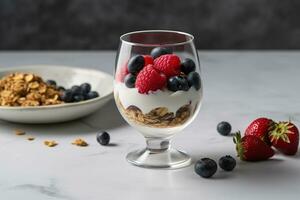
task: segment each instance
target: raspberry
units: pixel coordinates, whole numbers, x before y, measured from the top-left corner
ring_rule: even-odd
[[[153,64],[153,58],[149,55],[143,55],[145,62],[144,66],[146,66],[150,64],[154,65]]]
[[[154,68],[164,73],[168,78],[174,76],[179,75],[180,73],[180,63],[181,65],[180,59],[179,57],[173,54],[167,54],[159,57],[154,60]]]
[[[120,82],[124,82],[124,79],[127,74],[129,74],[129,73],[128,69],[127,64],[123,66],[118,69],[116,73],[116,81]]]
[[[153,65],[149,64],[151,65],[148,65],[141,70],[137,76],[136,82],[135,85],[138,90],[138,92],[144,94],[144,93],[148,93],[150,91],[155,91],[159,89],[162,89],[166,84],[166,76],[154,68],[153,69]]]

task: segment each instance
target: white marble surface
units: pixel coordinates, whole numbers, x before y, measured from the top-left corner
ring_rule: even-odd
[[[249,163],[239,162],[235,171],[231,173],[226,173],[219,170],[213,179],[203,179],[195,174],[192,167],[176,170],[157,170],[143,169],[132,166],[125,161],[126,153],[136,148],[144,146],[143,138],[123,121],[116,109],[112,101],[107,107],[88,117],[80,120],[62,124],[48,125],[28,125],[16,124],[0,121],[0,200],[27,199],[33,200],[60,199],[76,200],[121,199],[236,199],[275,199],[300,198],[300,153],[294,157],[286,157],[278,154],[272,160],[256,163]],[[231,137],[223,137],[218,135],[215,129],[218,122],[222,120],[230,121],[235,130],[243,130],[248,122],[259,116],[266,116],[279,120],[285,120],[290,118],[300,126],[300,95],[299,91],[300,81],[300,52],[281,51],[273,52],[266,51],[258,52],[213,52],[200,52],[201,63],[203,68],[204,86],[204,103],[199,115],[193,123],[181,134],[175,136],[173,145],[189,152],[194,158],[209,157],[216,159],[226,154],[235,155],[234,146]],[[115,56],[113,52],[39,52],[18,53],[14,52],[0,52],[0,66],[11,66],[29,64],[61,64],[97,68],[112,74]],[[111,135],[113,146],[105,147],[98,145],[95,139],[95,133],[101,129],[107,130]],[[81,148],[70,145],[71,141],[77,137],[85,138],[91,145],[86,148]],[[25,136],[17,136],[12,132],[16,128],[23,129],[29,134],[37,138],[33,141],[27,141]],[[59,144],[56,148],[48,148],[41,143],[46,139],[58,140]]]

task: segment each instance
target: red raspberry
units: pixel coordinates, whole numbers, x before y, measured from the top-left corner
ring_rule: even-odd
[[[117,69],[116,76],[116,81],[120,82],[124,82],[124,79],[127,74],[129,74],[128,68],[126,63],[125,65]]]
[[[154,60],[154,68],[162,72],[168,77],[175,76],[180,74],[180,63],[181,65],[180,59],[177,55],[173,54],[167,54],[159,57]]]
[[[154,65],[153,64],[153,58],[149,55],[143,55],[145,62],[144,66],[146,66],[150,64]]]
[[[153,65],[148,65],[142,69],[137,76],[135,85],[138,90],[138,92],[144,94],[144,93],[148,93],[150,91],[155,91],[159,89],[162,89],[166,84],[166,76],[154,68],[153,69]]]

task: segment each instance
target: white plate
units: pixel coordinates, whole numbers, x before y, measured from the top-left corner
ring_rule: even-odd
[[[13,122],[22,123],[29,123],[33,124],[42,123],[54,123],[72,120],[85,116],[95,111],[100,108],[112,98],[113,88],[113,80],[112,76],[101,71],[89,69],[84,69],[65,66],[49,65],[32,65],[28,66],[12,67],[6,69],[0,68],[0,78],[8,74],[15,72],[28,72],[36,74],[42,77],[44,80],[51,79],[56,81],[58,85],[69,88],[73,85],[79,85],[85,82],[91,83],[92,89],[99,93],[100,97],[93,99],[76,103],[68,103],[55,105],[32,107],[14,107],[0,106],[0,119]]]

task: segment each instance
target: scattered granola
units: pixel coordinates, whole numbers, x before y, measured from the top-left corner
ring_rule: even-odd
[[[18,129],[16,129],[15,132],[16,135],[25,135],[27,133],[25,131]]]
[[[36,139],[33,137],[28,137],[27,140],[32,141]]]
[[[79,138],[77,139],[73,142],[71,143],[74,145],[83,147],[88,146],[88,143],[85,141]]]
[[[58,143],[56,141],[52,140],[50,141],[44,141],[44,144],[49,147],[53,147],[57,145]]]
[[[60,93],[55,87],[48,84],[44,82],[42,78],[34,74],[26,73],[15,73],[4,76],[0,81],[0,106],[32,106],[51,105],[64,103],[60,99]]]

